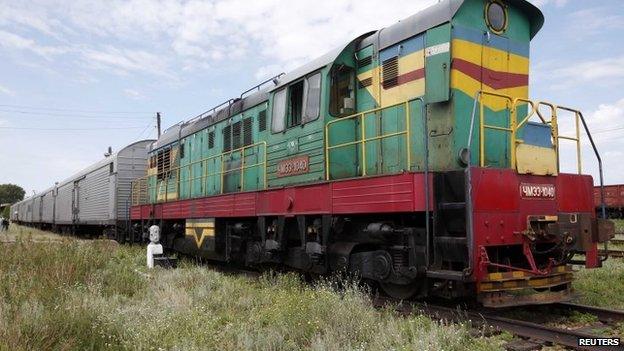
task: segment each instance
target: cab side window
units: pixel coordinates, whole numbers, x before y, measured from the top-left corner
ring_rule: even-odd
[[[284,131],[284,129],[289,128],[316,120],[319,116],[320,112],[321,82],[321,74],[318,72],[314,74],[289,85],[289,87],[278,91],[274,94],[272,112],[272,131],[275,133]]]
[[[302,80],[290,86],[289,91],[290,92],[289,97],[287,127],[288,128],[301,124],[302,117],[303,111],[304,89],[304,80]]]
[[[355,112],[354,86],[355,74],[355,70],[351,67],[343,65],[333,66],[331,73],[331,81],[330,100],[329,111],[332,116],[339,117],[350,115]]]
[[[287,88],[283,88],[275,93],[273,98],[272,115],[272,130],[274,133],[283,131],[285,125],[286,99]]]
[[[304,112],[303,121],[305,123],[315,120],[319,117],[320,108],[321,86],[321,73],[316,73],[308,78],[306,81],[307,85],[306,94],[306,103]]]

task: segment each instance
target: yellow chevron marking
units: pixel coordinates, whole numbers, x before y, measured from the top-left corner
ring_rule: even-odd
[[[482,86],[481,82],[478,81],[460,71],[453,69],[451,72],[451,87],[460,90],[468,95],[472,98],[474,98],[477,92],[483,90],[485,91],[496,92],[516,97],[528,97],[528,86],[519,87],[495,90],[485,85]],[[489,96],[484,96],[483,99],[485,106],[494,111],[499,111],[508,108],[506,100],[501,98]]]
[[[191,236],[195,241],[198,248],[202,248],[201,247],[204,241],[208,237],[214,237],[215,233],[214,218],[208,219],[188,219],[186,223],[185,234],[187,236]]]
[[[521,56],[494,48],[484,46],[460,39],[452,39],[452,52],[453,58],[459,58],[489,69],[497,70],[497,64],[500,62],[482,62],[482,57],[498,58],[508,60],[509,64],[508,70],[504,70],[512,73],[527,74],[529,73],[529,59],[525,57]]]
[[[484,46],[460,39],[452,39],[452,57],[462,59],[486,68],[498,71],[523,74],[528,74],[529,68],[529,59],[525,57],[494,48]],[[381,67],[377,66],[358,75],[358,79],[362,80],[372,77],[372,85],[365,88],[378,104],[385,106],[401,102],[425,94],[425,79],[420,79],[386,90],[381,87]],[[508,88],[496,90],[480,82],[461,72],[453,69],[451,73],[451,87],[462,91],[471,97],[481,90],[501,93],[511,96],[528,98],[528,86]],[[424,67],[425,63],[424,56],[424,49],[399,58],[399,75]],[[485,106],[494,111],[499,111],[508,108],[506,100],[486,95],[483,99]],[[481,62],[483,57],[489,58],[485,62]]]

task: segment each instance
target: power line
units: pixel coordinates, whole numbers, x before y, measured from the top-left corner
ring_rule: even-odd
[[[620,126],[622,127],[619,127],[607,129],[600,130],[594,131],[591,132],[592,135],[597,134],[598,134],[615,131],[622,130],[624,129],[624,126]]]
[[[51,131],[87,131],[108,130],[112,130],[135,129],[140,129],[145,126],[130,126],[128,127],[109,127],[87,128],[42,128],[20,127],[0,127],[0,129],[11,130],[30,130]]]
[[[17,110],[12,110],[0,109],[0,112],[14,113],[26,115],[39,116],[44,116],[67,117],[73,117],[89,119],[142,119],[151,118],[151,116],[118,116],[90,115],[71,113],[64,113],[42,112],[31,111]]]
[[[138,140],[140,140],[145,132],[149,129],[148,128],[152,127],[152,124],[151,123],[147,125],[139,134],[136,138]]]
[[[5,107],[20,108],[34,110],[39,110],[62,111],[76,112],[87,113],[92,113],[115,114],[125,114],[146,113],[154,113],[151,111],[118,111],[96,110],[90,110],[74,109],[62,108],[40,107],[35,107],[24,105],[0,104],[0,107]]]

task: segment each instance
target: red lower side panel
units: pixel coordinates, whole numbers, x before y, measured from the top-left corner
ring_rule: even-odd
[[[404,174],[337,181],[319,184],[298,186],[253,192],[230,194],[194,199],[183,200],[153,205],[143,205],[131,207],[131,216],[133,220],[152,218],[175,219],[222,217],[248,217],[270,215],[282,215],[293,216],[299,214],[354,214],[416,212],[425,210],[424,177],[422,173],[404,173]]]

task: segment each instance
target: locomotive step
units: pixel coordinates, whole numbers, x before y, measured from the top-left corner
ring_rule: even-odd
[[[463,202],[442,202],[438,204],[438,208],[441,210],[452,210],[465,209],[467,203]]]
[[[430,278],[450,280],[454,280],[463,281],[468,280],[468,277],[465,276],[463,271],[445,270],[430,270],[426,272],[427,277]]]
[[[467,238],[465,237],[456,237],[444,236],[440,236],[438,237],[434,237],[434,241],[437,243],[445,244],[458,245],[466,245],[467,243]]]

